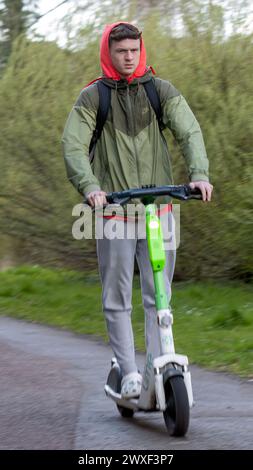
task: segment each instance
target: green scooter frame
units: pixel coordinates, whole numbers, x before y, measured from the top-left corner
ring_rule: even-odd
[[[170,435],[177,436],[184,436],[188,430],[190,410],[193,404],[193,397],[191,381],[191,375],[188,369],[188,360],[187,356],[175,353],[172,328],[173,316],[170,307],[163,276],[165,265],[165,253],[161,223],[159,218],[156,214],[156,204],[148,203],[145,208],[146,214],[146,232],[150,262],[153,270],[155,293],[155,301],[157,316],[157,327],[159,331],[159,349],[157,345],[157,335],[153,335],[146,353],[146,360],[142,376],[143,377],[141,393],[139,399],[125,399],[120,396],[122,374],[116,358],[112,358],[110,371],[105,388],[106,395],[116,402],[119,411],[123,417],[132,417],[136,411],[159,411],[163,412],[165,424]],[[199,195],[194,192],[180,199],[200,199]],[[117,195],[111,200],[118,201],[119,194],[125,204],[126,200],[124,193],[111,193]],[[189,188],[185,186],[169,186],[165,188]]]

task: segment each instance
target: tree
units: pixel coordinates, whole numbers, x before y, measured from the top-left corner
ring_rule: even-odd
[[[6,63],[11,53],[12,49],[13,43],[18,36],[26,32],[26,31],[29,26],[30,22],[37,18],[36,10],[37,8],[37,0],[2,0],[0,3],[0,65],[1,69]],[[33,10],[30,10],[32,6]]]
[[[204,137],[210,162],[211,181],[215,188],[212,205],[181,204],[181,240],[176,269],[176,279],[232,278],[253,279],[253,248],[252,244],[253,220],[252,188],[253,182],[252,166],[253,150],[253,87],[252,36],[238,33],[227,37],[222,35],[224,13],[211,1],[203,0],[201,9],[197,7],[201,0],[172,0],[168,2],[162,0],[156,8],[166,8],[174,4],[176,15],[182,16],[182,29],[180,35],[175,34],[177,24],[170,28],[170,23],[174,17],[168,13],[162,17],[159,12],[140,19],[139,25],[142,29],[148,56],[148,64],[153,65],[160,78],[170,80],[186,98],[200,123]],[[99,38],[107,19],[99,11],[93,23],[91,17],[80,41],[77,33],[73,40],[73,48],[62,49],[52,42],[29,40],[25,37],[14,42],[12,53],[0,82],[0,127],[1,131],[0,160],[1,171],[0,206],[1,229],[0,250],[14,262],[36,262],[53,265],[58,264],[84,268],[96,267],[94,242],[89,240],[73,240],[71,233],[73,205],[81,202],[80,197],[68,183],[62,158],[60,141],[67,115],[83,87],[100,74],[99,57]],[[172,155],[175,184],[187,181],[185,166],[178,147],[168,131],[167,137]],[[127,0],[108,0],[108,10],[109,20],[124,19],[118,10],[120,5],[127,21],[136,18],[123,8]],[[89,0],[80,0],[79,6],[88,5]],[[3,248],[2,233],[6,238],[7,248]],[[137,6],[137,0],[127,4]],[[226,0],[226,5],[231,5],[233,0]],[[97,0],[96,6],[102,4],[102,0]],[[176,8],[181,3],[181,10]]]

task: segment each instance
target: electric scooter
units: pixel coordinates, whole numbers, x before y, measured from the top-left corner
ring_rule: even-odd
[[[143,372],[142,388],[139,398],[125,399],[121,397],[121,386],[122,374],[116,358],[112,358],[110,370],[105,387],[105,394],[115,402],[122,417],[132,417],[136,411],[162,411],[166,427],[171,436],[184,436],[188,430],[190,413],[190,409],[193,405],[193,396],[190,372],[188,368],[188,357],[175,352],[172,328],[173,316],[169,304],[170,300],[166,293],[163,275],[165,264],[165,254],[162,229],[160,220],[156,213],[155,198],[162,195],[168,195],[178,200],[202,199],[200,191],[191,189],[189,185],[165,186],[156,187],[152,185],[118,192],[108,193],[106,197],[109,204],[117,204],[124,205],[132,199],[140,199],[145,206],[146,222],[146,232],[149,256],[154,277],[155,297],[161,354],[157,355],[155,342],[151,340],[146,353],[146,360]]]

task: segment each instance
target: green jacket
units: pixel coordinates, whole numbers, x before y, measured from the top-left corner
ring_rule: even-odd
[[[116,81],[106,78],[102,80],[112,88],[111,97],[111,105],[101,137],[96,146],[95,157],[91,165],[89,159],[89,147],[91,138],[96,125],[96,116],[99,103],[98,91],[96,83],[89,86],[82,91],[67,120],[62,139],[67,173],[69,180],[80,193],[84,194],[97,189],[101,189],[107,192],[118,191],[150,184],[163,185],[173,183],[170,157],[166,142],[160,131],[155,113],[147,97],[143,83],[153,78],[150,71],[141,77],[133,80],[130,84],[125,80]],[[179,145],[187,165],[189,177],[191,181],[203,180],[208,182],[208,161],[200,127],[195,117],[184,98],[170,82],[153,77],[161,102],[164,125],[170,129]],[[169,199],[164,199],[158,202],[165,202]]]

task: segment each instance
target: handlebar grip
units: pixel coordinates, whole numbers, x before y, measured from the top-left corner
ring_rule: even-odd
[[[198,188],[191,188],[190,185],[186,185],[186,187],[188,199],[196,199],[201,200],[202,198],[202,194],[200,189]]]

